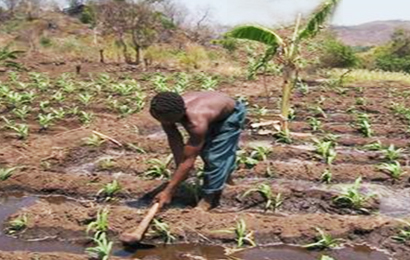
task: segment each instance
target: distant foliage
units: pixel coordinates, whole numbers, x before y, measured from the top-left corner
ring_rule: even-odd
[[[375,59],[376,67],[382,70],[400,72],[398,71],[406,72],[410,72],[410,30],[398,29],[392,34],[391,41],[387,45],[380,48],[378,50],[375,54],[376,55]]]
[[[332,36],[331,36],[324,40],[320,46],[321,52],[320,59],[320,63],[323,67],[336,68],[346,68],[353,67],[358,65],[359,61],[352,47],[348,46],[344,44],[339,40]]]

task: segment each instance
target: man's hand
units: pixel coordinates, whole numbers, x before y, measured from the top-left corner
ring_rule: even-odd
[[[165,189],[154,197],[154,202],[158,202],[159,204],[159,210],[162,210],[162,208],[170,203],[172,199],[172,192],[170,190],[166,189]]]

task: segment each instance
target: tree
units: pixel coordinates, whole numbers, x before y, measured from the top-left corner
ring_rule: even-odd
[[[302,30],[300,30],[301,20],[301,16],[299,15],[296,22],[293,34],[290,38],[281,37],[274,31],[266,27],[251,25],[239,26],[227,33],[227,36],[241,39],[245,39],[259,42],[267,45],[267,50],[259,62],[255,65],[255,70],[264,67],[271,60],[275,57],[282,63],[283,69],[283,82],[281,108],[281,120],[282,118],[281,130],[284,134],[289,135],[288,122],[288,118],[290,106],[290,99],[292,90],[297,82],[299,72],[301,68],[299,51],[299,46],[302,41],[315,37],[341,0],[330,0],[323,3],[306,24]]]
[[[399,71],[410,72],[410,30],[397,29],[391,36],[391,41],[386,45],[378,48],[375,53],[376,59],[376,67],[383,70],[392,71]]]
[[[128,46],[126,40],[127,36],[131,37],[132,44],[136,54],[135,59],[135,63],[139,64],[142,60],[142,51],[154,43],[158,36],[158,32],[162,25],[161,20],[163,14],[154,10],[153,2],[147,1],[128,2],[123,0],[116,0],[103,3],[97,6],[97,19],[100,23],[100,25],[106,33],[112,33],[116,35],[117,43],[122,48],[124,57],[127,63],[134,63],[128,52]]]

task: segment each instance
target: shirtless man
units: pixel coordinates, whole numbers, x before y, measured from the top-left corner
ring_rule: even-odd
[[[164,190],[157,195],[154,200],[160,203],[160,210],[165,205],[170,203],[177,186],[188,177],[190,171],[194,166],[198,154],[204,162],[204,169],[203,198],[199,204],[200,208],[208,210],[217,206],[223,189],[230,176],[235,169],[236,155],[240,134],[244,124],[246,110],[244,105],[224,94],[216,92],[191,92],[181,96],[172,92],[163,92],[158,94],[151,100],[150,114],[161,123],[162,127],[167,135],[169,144],[172,151],[177,168],[171,179]],[[183,144],[183,138],[176,125],[179,122],[186,130],[189,135],[187,143]]]

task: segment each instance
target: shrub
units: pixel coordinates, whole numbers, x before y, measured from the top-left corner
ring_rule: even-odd
[[[320,62],[323,67],[338,68],[345,68],[357,66],[359,61],[354,52],[352,47],[346,45],[334,37],[329,37],[325,40],[324,40],[321,47]]]

